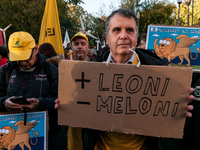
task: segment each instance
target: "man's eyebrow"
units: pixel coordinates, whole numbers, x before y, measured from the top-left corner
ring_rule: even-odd
[[[111,31],[113,31],[117,29],[121,29],[121,27],[115,27],[111,29],[113,30]]]
[[[135,30],[134,27],[128,27],[125,29],[130,29]]]

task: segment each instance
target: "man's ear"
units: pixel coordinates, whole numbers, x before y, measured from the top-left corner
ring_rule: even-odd
[[[39,46],[37,44],[34,49],[34,53],[37,54],[39,50]]]

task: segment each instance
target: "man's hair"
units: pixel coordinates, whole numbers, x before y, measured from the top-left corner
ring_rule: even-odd
[[[45,43],[39,46],[39,53],[42,54],[48,58],[50,58],[57,55],[57,54],[53,46],[54,45],[52,45],[49,43]]]
[[[136,29],[138,34],[138,27],[139,25],[138,20],[136,16],[131,10],[132,9],[125,9],[121,8],[119,9],[118,9],[112,12],[108,17],[106,21],[105,26],[107,35],[108,37],[108,33],[110,25],[110,21],[112,17],[116,14],[118,14],[124,17],[131,18],[129,19],[133,18],[134,18],[134,19],[136,23]]]
[[[5,46],[1,46],[0,44],[0,54],[2,57],[3,58],[7,58],[8,56],[8,50]]]

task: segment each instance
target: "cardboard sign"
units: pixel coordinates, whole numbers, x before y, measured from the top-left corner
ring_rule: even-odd
[[[146,46],[148,50],[155,51],[156,54],[160,57],[167,61],[181,65],[183,64],[189,66],[193,66],[194,69],[196,69],[194,65],[200,65],[200,60],[199,62],[200,55],[200,51],[199,47],[200,43],[200,28],[194,27],[171,26],[152,25],[148,25],[147,39]]]
[[[108,68],[105,63],[89,62],[78,61],[62,60],[59,64],[59,94],[60,106],[58,110],[58,119],[59,124],[75,127],[89,128],[107,131],[109,130],[126,133],[164,137],[182,138],[183,134],[183,129],[186,117],[185,115],[186,111],[187,102],[189,94],[192,75],[192,68],[190,67],[153,66],[148,66],[140,65],[139,69],[136,65],[118,64],[110,64]]]
[[[46,127],[47,121],[47,113],[46,111],[42,111],[40,112],[28,112],[27,114],[27,118],[26,125],[24,125],[24,113],[16,113],[0,112],[0,123],[1,121],[0,132],[1,137],[0,140],[0,149],[12,149],[16,150],[27,149],[31,149],[44,150],[48,149],[47,145],[48,141],[47,136],[48,131]]]

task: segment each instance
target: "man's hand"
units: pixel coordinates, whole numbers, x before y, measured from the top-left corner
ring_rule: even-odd
[[[55,101],[55,109],[58,109],[59,108],[59,104],[60,102],[57,98]]]
[[[192,117],[192,113],[188,112],[194,109],[193,105],[187,105],[187,109],[186,116],[187,117],[191,118]],[[194,96],[192,95],[191,94],[188,98],[188,104],[192,102],[194,100]],[[194,90],[192,87],[190,90],[190,95]]]
[[[16,96],[11,96],[13,97],[9,97],[9,98],[5,100],[5,107],[8,111],[17,112],[22,112],[23,110],[23,109],[22,105],[15,103],[13,103],[10,99]]]
[[[39,99],[35,98],[28,98],[27,101],[31,104],[25,105],[22,106],[28,110],[26,111],[33,110],[37,110],[38,107],[40,102],[39,103]]]

